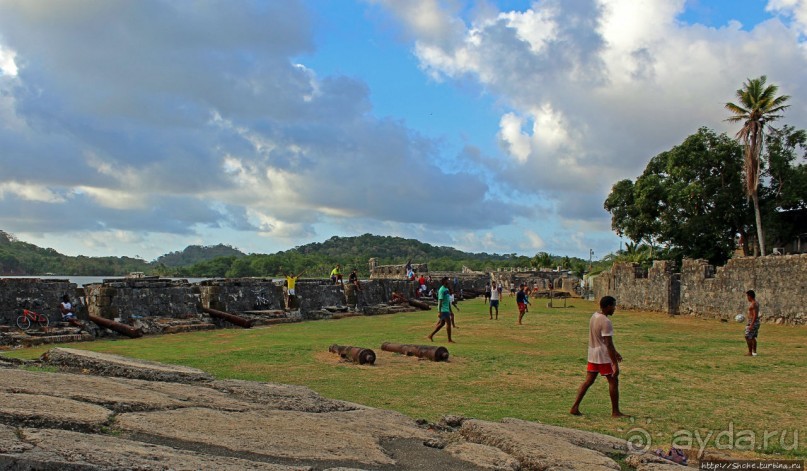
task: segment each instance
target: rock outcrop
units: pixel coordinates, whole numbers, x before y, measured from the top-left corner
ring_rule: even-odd
[[[620,470],[618,461],[642,470],[684,468],[628,454],[625,442],[608,436],[512,419],[492,422],[448,416],[441,424],[427,424],[395,412],[322,397],[305,387],[232,380],[217,381],[198,370],[69,349],[53,349],[41,358],[65,372],[47,372],[5,363],[0,376],[0,470],[81,470],[381,470]]]

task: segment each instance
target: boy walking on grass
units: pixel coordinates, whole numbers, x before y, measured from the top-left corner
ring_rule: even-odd
[[[612,409],[612,417],[627,417],[619,410],[619,394],[618,387],[619,365],[623,357],[616,351],[613,341],[613,325],[608,317],[614,314],[616,307],[616,299],[610,296],[604,296],[600,301],[600,311],[595,312],[590,319],[590,336],[589,340],[587,374],[585,381],[581,384],[575,401],[569,412],[573,415],[581,415],[579,407],[587,391],[595,381],[598,374],[605,376],[609,385],[609,392]]]
[[[518,320],[518,325],[522,325],[522,319],[524,315],[527,310],[527,305],[530,304],[525,290],[525,285],[521,284],[519,290],[517,294],[517,304],[519,313]]]
[[[449,343],[454,343],[452,339],[451,334],[453,319],[453,314],[451,308],[451,295],[448,286],[449,281],[448,277],[443,277],[441,281],[442,285],[438,292],[438,321],[433,332],[427,337],[431,341],[433,341],[433,336],[445,325]]]

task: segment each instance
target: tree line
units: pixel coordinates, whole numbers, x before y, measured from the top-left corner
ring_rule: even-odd
[[[376,258],[378,265],[405,264],[409,259],[414,263],[427,263],[431,271],[460,271],[464,267],[482,271],[492,271],[500,268],[523,267],[561,267],[573,270],[581,276],[587,269],[588,263],[582,259],[540,252],[531,257],[514,254],[466,253],[450,247],[430,245],[413,239],[366,234],[355,237],[333,237],[321,243],[308,244],[272,254],[245,254],[234,248],[221,244],[213,246],[188,246],[182,251],[168,253],[151,262],[129,257],[72,257],[61,254],[50,248],[43,248],[18,240],[10,234],[0,231],[0,275],[47,275],[123,276],[132,272],[142,272],[148,275],[179,277],[278,277],[288,273],[297,274],[304,271],[304,277],[327,277],[334,266],[340,264],[344,274],[355,268],[361,277],[369,276],[369,258]]]
[[[725,107],[731,114],[726,121],[743,123],[734,139],[704,127],[676,146],[651,158],[643,173],[634,180],[626,179],[615,183],[603,206],[612,216],[612,228],[618,235],[628,237],[631,241],[627,248],[613,258],[648,264],[654,259],[704,258],[717,265],[725,264],[739,245],[745,254],[765,256],[774,247],[786,245],[806,230],[807,221],[807,132],[787,125],[778,128],[770,124],[781,118],[790,96],[777,94],[778,87],[766,84],[767,78],[763,76],[756,79],[748,79],[736,93],[737,103],[727,102]]]

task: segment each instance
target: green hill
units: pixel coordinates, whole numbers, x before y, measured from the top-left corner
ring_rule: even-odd
[[[247,255],[231,246],[221,244],[213,246],[206,246],[192,245],[185,248],[184,250],[172,252],[159,257],[154,261],[158,264],[162,264],[166,267],[178,267],[191,265],[220,257],[233,257],[238,258]]]
[[[583,260],[540,253],[533,257],[520,256],[513,254],[468,253],[450,247],[430,245],[416,240],[397,237],[365,234],[357,237],[333,237],[321,243],[312,243],[272,254],[253,254],[239,258],[227,257],[215,259],[178,269],[177,276],[202,277],[226,277],[275,276],[291,273],[296,274],[305,270],[305,276],[316,277],[326,277],[335,264],[339,263],[345,273],[355,268],[361,277],[369,275],[369,258],[376,258],[379,265],[402,264],[411,259],[413,263],[428,263],[429,269],[436,271],[459,271],[465,266],[475,270],[493,270],[497,268],[537,266],[549,267],[563,265],[582,270],[587,264]]]
[[[50,248],[43,248],[18,240],[12,235],[0,230],[0,275],[44,275],[48,274],[88,276],[113,276],[124,275],[135,271],[150,272],[152,268],[150,264],[140,259],[128,257],[91,257],[81,256],[73,257],[64,255]]]
[[[562,265],[581,272],[587,264],[583,259],[555,256],[542,252],[531,257],[508,254],[468,253],[450,247],[430,245],[413,239],[366,234],[354,237],[332,237],[324,242],[308,244],[272,254],[247,254],[227,245],[202,246],[192,245],[183,250],[162,255],[152,262],[130,257],[108,257],[66,256],[50,248],[42,248],[19,240],[7,233],[0,230],[0,275],[38,275],[53,274],[69,276],[121,276],[133,272],[142,272],[148,275],[191,277],[274,277],[289,273],[305,272],[306,277],[326,277],[335,264],[339,263],[346,274],[355,267],[361,276],[369,276],[369,258],[376,258],[379,265],[403,264],[410,260],[414,263],[427,263],[432,271],[460,271],[464,266],[476,270],[492,270],[510,267],[552,267]]]
[[[0,275],[27,275],[34,276],[52,274],[70,276],[122,276],[132,272],[142,272],[148,275],[171,275],[176,267],[187,266],[213,259],[225,257],[236,258],[246,256],[242,252],[222,244],[207,247],[197,246],[190,246],[180,252],[173,252],[162,256],[152,263],[138,258],[110,256],[106,257],[70,256],[62,254],[51,248],[41,248],[35,245],[21,241],[9,233],[0,230]]]

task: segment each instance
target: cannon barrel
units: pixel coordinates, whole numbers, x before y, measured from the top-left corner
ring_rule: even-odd
[[[88,315],[89,320],[100,326],[114,331],[132,338],[138,338],[143,336],[143,333],[138,329],[134,329],[133,327],[101,317],[90,315]]]
[[[329,352],[338,354],[341,358],[352,361],[361,365],[366,364],[374,364],[376,356],[373,350],[360,347],[350,346],[343,346],[334,344],[329,347]]]
[[[441,346],[437,347],[433,346],[406,344],[400,344],[388,342],[384,342],[381,347],[382,350],[392,352],[404,354],[408,356],[415,356],[419,358],[426,358],[432,361],[447,361],[449,357],[449,353],[447,348]]]
[[[409,298],[408,301],[409,305],[418,308],[422,310],[431,310],[430,305],[422,301],[417,300]]]
[[[239,326],[245,328],[250,328],[253,326],[254,320],[248,319],[226,312],[200,306],[200,308],[203,312],[207,313],[213,317],[222,319]]]

